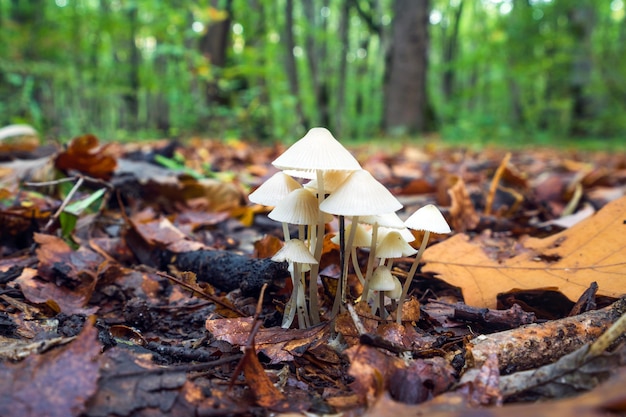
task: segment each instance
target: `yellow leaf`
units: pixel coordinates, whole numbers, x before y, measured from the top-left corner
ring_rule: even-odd
[[[497,294],[515,289],[525,290],[549,287],[555,287],[570,299],[576,300],[592,281],[597,282],[600,295],[618,297],[626,292],[626,196],[608,204],[594,215],[564,231],[546,238],[527,238],[513,257],[500,262],[489,257],[480,245],[469,240],[468,235],[460,234],[429,248],[424,254],[425,272],[433,272],[450,284],[461,288],[466,304],[478,307],[495,308]]]

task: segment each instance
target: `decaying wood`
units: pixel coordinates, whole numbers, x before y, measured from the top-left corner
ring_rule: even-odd
[[[257,259],[227,251],[215,250],[200,250],[192,252],[177,253],[171,262],[181,271],[191,271],[197,274],[198,281],[206,282],[223,291],[231,291],[239,288],[244,295],[257,296],[264,284],[277,284],[286,279],[289,275],[286,262],[275,262],[269,259]]]
[[[616,351],[605,353],[606,349],[614,342],[623,337],[626,329],[626,313],[594,342],[583,346],[573,352],[562,357],[557,361],[536,369],[522,371],[500,377],[499,385],[502,397],[508,397],[522,393],[539,398],[559,398],[572,395],[584,390],[590,390],[608,378],[614,370],[626,364],[626,345],[621,344]]]
[[[609,326],[626,312],[626,297],[624,297],[604,309],[591,311],[579,315],[551,321],[540,324],[531,324],[514,329],[488,335],[481,335],[471,340],[468,345],[468,362],[476,366],[482,365],[487,359],[489,355],[495,353],[498,358],[501,373],[506,374],[523,370],[536,368],[545,364],[554,362],[559,358],[598,338]]]

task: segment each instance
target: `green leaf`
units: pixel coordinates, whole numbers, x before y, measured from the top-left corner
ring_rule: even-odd
[[[203,175],[183,165],[182,163],[170,158],[160,155],[156,155],[155,158],[156,162],[157,162],[163,166],[172,170],[185,173],[195,179],[201,179],[205,177]]]
[[[80,200],[74,202],[67,205],[63,212],[69,214],[76,216],[80,216],[86,209],[103,196],[106,191],[107,190],[103,188],[98,190],[92,194]]]

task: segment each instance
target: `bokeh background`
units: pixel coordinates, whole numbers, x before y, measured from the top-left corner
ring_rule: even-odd
[[[337,137],[354,139],[433,136],[451,140],[516,142],[585,141],[621,141],[626,135],[626,25],[624,0],[81,0],[0,0],[0,125],[25,122],[38,128],[44,136],[64,139],[90,131],[105,139],[198,135],[266,140],[296,140],[311,126],[327,126]]]

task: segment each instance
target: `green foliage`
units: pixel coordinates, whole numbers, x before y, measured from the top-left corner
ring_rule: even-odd
[[[294,2],[293,28],[286,28],[286,0],[183,0],[175,2],[148,0],[113,1],[68,0],[0,2],[0,124],[31,123],[50,136],[66,139],[90,131],[105,139],[198,135],[293,141],[309,127],[324,124],[341,138],[380,137],[384,97],[385,55],[391,39],[393,0],[341,0]],[[488,140],[540,136],[620,137],[626,133],[626,82],[626,27],[623,1],[597,2],[593,1],[431,0],[430,47],[428,81],[429,117],[444,137]],[[223,65],[212,57],[205,36],[224,22],[228,24]],[[295,54],[299,91],[294,93],[287,73],[286,56]],[[295,51],[285,49],[286,30],[293,30]]]
[[[67,242],[71,241],[71,235],[81,214],[86,211],[97,202],[102,199],[106,191],[104,188],[96,191],[81,199],[68,204],[61,213],[59,217],[59,221],[61,226],[62,236]]]

